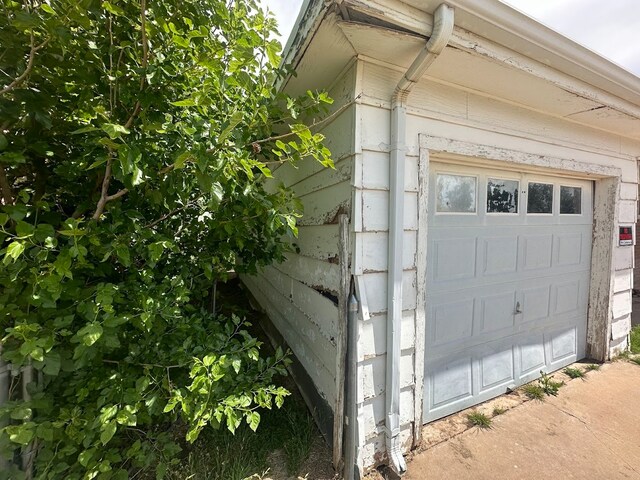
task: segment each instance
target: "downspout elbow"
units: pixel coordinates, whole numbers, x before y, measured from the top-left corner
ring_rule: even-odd
[[[413,86],[417,83],[440,53],[445,49],[451,38],[454,26],[454,9],[445,3],[439,5],[434,14],[434,26],[431,36],[423,48],[409,68],[405,73],[395,89],[394,98],[394,103],[404,104]]]

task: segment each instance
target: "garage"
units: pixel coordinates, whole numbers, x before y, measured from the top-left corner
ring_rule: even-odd
[[[585,180],[506,168],[483,168],[432,161],[429,168],[427,258],[424,422],[432,421],[501,394],[538,376],[540,371],[552,372],[585,356],[593,218],[593,182]]]

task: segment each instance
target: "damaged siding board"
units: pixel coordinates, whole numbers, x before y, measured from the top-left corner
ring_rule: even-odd
[[[269,279],[269,283],[265,285],[265,292],[276,293],[281,296],[278,300],[283,312],[288,311],[293,307],[296,311],[303,314],[305,318],[303,320],[298,314],[296,317],[300,323],[299,327],[307,332],[311,341],[320,343],[324,341],[334,344],[337,330],[337,305],[317,291],[283,273],[274,266],[265,268],[265,277]],[[277,285],[285,282],[291,285],[290,290],[284,291],[278,289]]]
[[[373,440],[379,435],[384,433],[385,423],[385,401],[384,396],[378,396],[369,399],[363,402],[360,407],[361,414],[363,418],[363,423],[365,426],[366,436],[367,440]],[[413,411],[413,387],[406,387],[400,391],[400,424],[408,424],[413,421],[414,412]]]
[[[327,401],[328,405],[333,405],[335,401],[335,375],[328,368],[333,362],[326,363],[315,354],[309,347],[308,342],[289,322],[282,310],[278,296],[270,297],[269,293],[265,293],[254,277],[244,277],[243,281],[255,298],[260,304],[276,327],[281,333],[287,343],[311,378],[319,394]]]
[[[332,224],[337,223],[338,216],[342,213],[350,213],[351,189],[350,182],[343,182],[306,195],[300,198],[304,207],[304,216],[298,220],[298,225],[315,225]]]
[[[620,293],[632,289],[632,280],[633,270],[629,269],[614,272],[614,293]]]
[[[358,392],[358,402],[361,403],[369,399],[379,396],[384,398],[385,386],[386,364],[386,355],[381,355],[367,359],[359,363],[358,373],[362,381],[362,387],[360,392]],[[402,351],[400,362],[400,387],[401,389],[413,386],[414,382],[413,369],[413,349]]]
[[[318,172],[291,186],[292,189],[296,196],[301,196],[321,190],[329,186],[350,181],[353,167],[354,156],[350,155],[335,162],[335,169],[328,168],[324,168]]]
[[[338,235],[338,223],[334,224],[305,226],[300,226],[298,230],[298,238],[292,241],[299,249],[300,255],[331,263],[338,263],[337,253]]]
[[[339,265],[304,256],[293,253],[287,253],[285,262],[273,266],[278,270],[301,283],[314,289],[328,292],[337,297],[340,279],[340,274]]]

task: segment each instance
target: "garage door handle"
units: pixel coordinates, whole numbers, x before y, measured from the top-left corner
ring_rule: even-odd
[[[517,302],[516,305],[514,314],[519,314],[523,313],[521,309],[521,305],[520,302]]]

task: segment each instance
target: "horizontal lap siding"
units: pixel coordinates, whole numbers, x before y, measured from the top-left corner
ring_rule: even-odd
[[[637,166],[634,157],[640,156],[640,144],[636,142],[458,88],[432,80],[427,76],[419,82],[409,97],[407,123],[405,173],[405,200],[403,270],[403,316],[401,328],[402,370],[401,416],[407,449],[411,444],[414,385],[416,293],[415,276],[417,248],[419,134],[423,134],[514,150],[618,168],[622,172],[617,221],[621,224],[634,224],[637,213]],[[364,282],[370,317],[359,324],[359,396],[360,428],[367,433],[360,436],[363,442],[362,459],[365,466],[384,462],[385,446],[383,429],[385,416],[384,406],[385,374],[388,243],[388,202],[390,135],[390,98],[402,73],[363,61],[362,92],[357,121],[359,125],[361,154],[356,157],[355,170],[360,176],[356,181],[355,201],[362,212],[362,219],[356,231],[354,270]],[[631,280],[633,261],[633,247],[615,247],[613,265],[616,272],[615,293],[612,300],[613,320],[611,334],[613,348],[625,346],[629,323]]]
[[[338,256],[338,232],[337,216],[341,213],[349,213],[351,206],[351,181],[354,157],[353,137],[355,105],[351,105],[313,133],[323,133],[335,163],[335,169],[327,168],[312,158],[303,159],[294,165],[284,164],[273,171],[273,180],[269,180],[267,187],[274,189],[279,183],[291,189],[303,205],[303,216],[298,221],[298,237],[291,240],[293,250],[286,254],[286,261],[261,270],[259,275],[242,278],[246,285],[279,331],[310,377],[318,393],[333,411],[336,398],[336,388],[338,312],[337,301],[340,279]],[[329,93],[335,101],[330,110],[335,111],[353,101],[354,72],[346,72]]]

